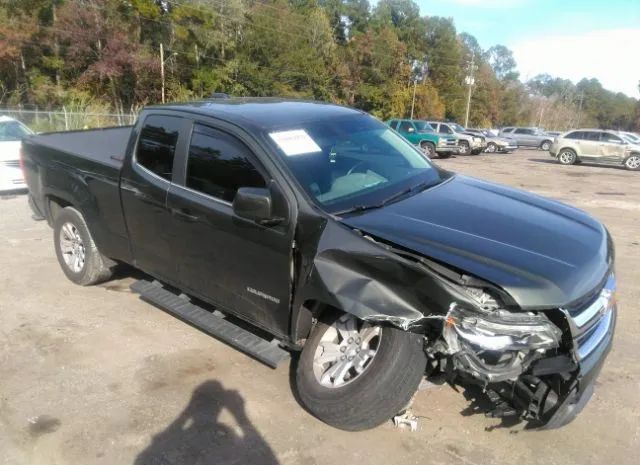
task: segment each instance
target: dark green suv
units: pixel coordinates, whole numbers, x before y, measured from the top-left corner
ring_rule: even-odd
[[[418,146],[430,157],[437,155],[441,158],[447,158],[454,154],[459,153],[458,141],[456,137],[437,134],[431,126],[426,121],[405,119],[393,119],[386,122],[390,127],[394,129],[409,141]]]

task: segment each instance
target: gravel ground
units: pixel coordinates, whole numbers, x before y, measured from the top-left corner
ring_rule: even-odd
[[[399,463],[434,464],[635,464],[640,453],[640,352],[638,303],[640,296],[640,174],[616,168],[583,165],[562,167],[540,151],[522,150],[510,155],[461,156],[435,162],[448,169],[535,192],[583,208],[607,224],[616,242],[620,313],[614,347],[599,379],[594,397],[578,420],[557,431],[526,431],[519,427],[507,427],[476,412],[474,403],[446,385],[419,392],[412,410],[419,418],[418,432],[398,430],[389,423],[368,432],[346,433],[327,426],[307,414],[292,396],[288,363],[273,371],[140,300],[127,289],[135,277],[124,275],[103,285],[87,288],[75,286],[64,277],[54,257],[51,231],[45,223],[32,221],[24,194],[0,197],[0,463],[7,464],[271,464],[380,464]]]

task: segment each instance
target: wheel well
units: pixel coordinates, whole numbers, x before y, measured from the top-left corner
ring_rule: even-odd
[[[577,155],[577,151],[571,147],[563,147],[556,152],[559,154],[563,151],[568,150],[572,152]]]
[[[422,145],[423,143],[430,144],[434,146],[437,145],[434,142],[429,140],[424,139],[419,142],[419,145]]]
[[[60,210],[73,204],[65,200],[55,196],[48,196],[46,206],[47,204],[47,221],[52,225],[56,217]]]

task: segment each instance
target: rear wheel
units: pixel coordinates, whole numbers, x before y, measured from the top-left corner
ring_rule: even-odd
[[[430,158],[432,158],[436,156],[436,151],[435,146],[433,143],[426,141],[421,141],[420,146],[423,152]]]
[[[551,147],[552,144],[551,141],[543,141],[541,145],[540,144],[540,149],[545,151],[549,151]]]
[[[356,431],[372,428],[390,419],[409,403],[424,375],[426,363],[422,336],[395,328],[370,324],[362,321],[349,314],[335,312],[329,315],[316,325],[301,354],[296,374],[296,384],[300,400],[311,413],[326,423],[343,430]]]
[[[109,279],[112,273],[107,264],[107,259],[101,255],[95,244],[80,212],[72,207],[66,207],[59,211],[54,222],[54,246],[59,263],[66,276],[74,283],[85,286],[95,284]]]
[[[626,159],[624,164],[627,169],[635,171],[640,169],[640,154],[632,154]]]
[[[490,153],[494,153],[497,151],[497,147],[495,143],[491,142],[489,142],[485,150],[486,152]]]
[[[575,163],[576,163],[577,157],[576,153],[573,150],[569,149],[563,149],[559,152],[558,157],[558,162],[564,165],[571,165]]]

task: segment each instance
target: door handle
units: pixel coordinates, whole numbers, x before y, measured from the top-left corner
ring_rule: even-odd
[[[199,217],[195,215],[192,215],[189,209],[183,208],[171,208],[171,213],[176,216],[184,219],[190,222],[194,222],[198,221]]]

